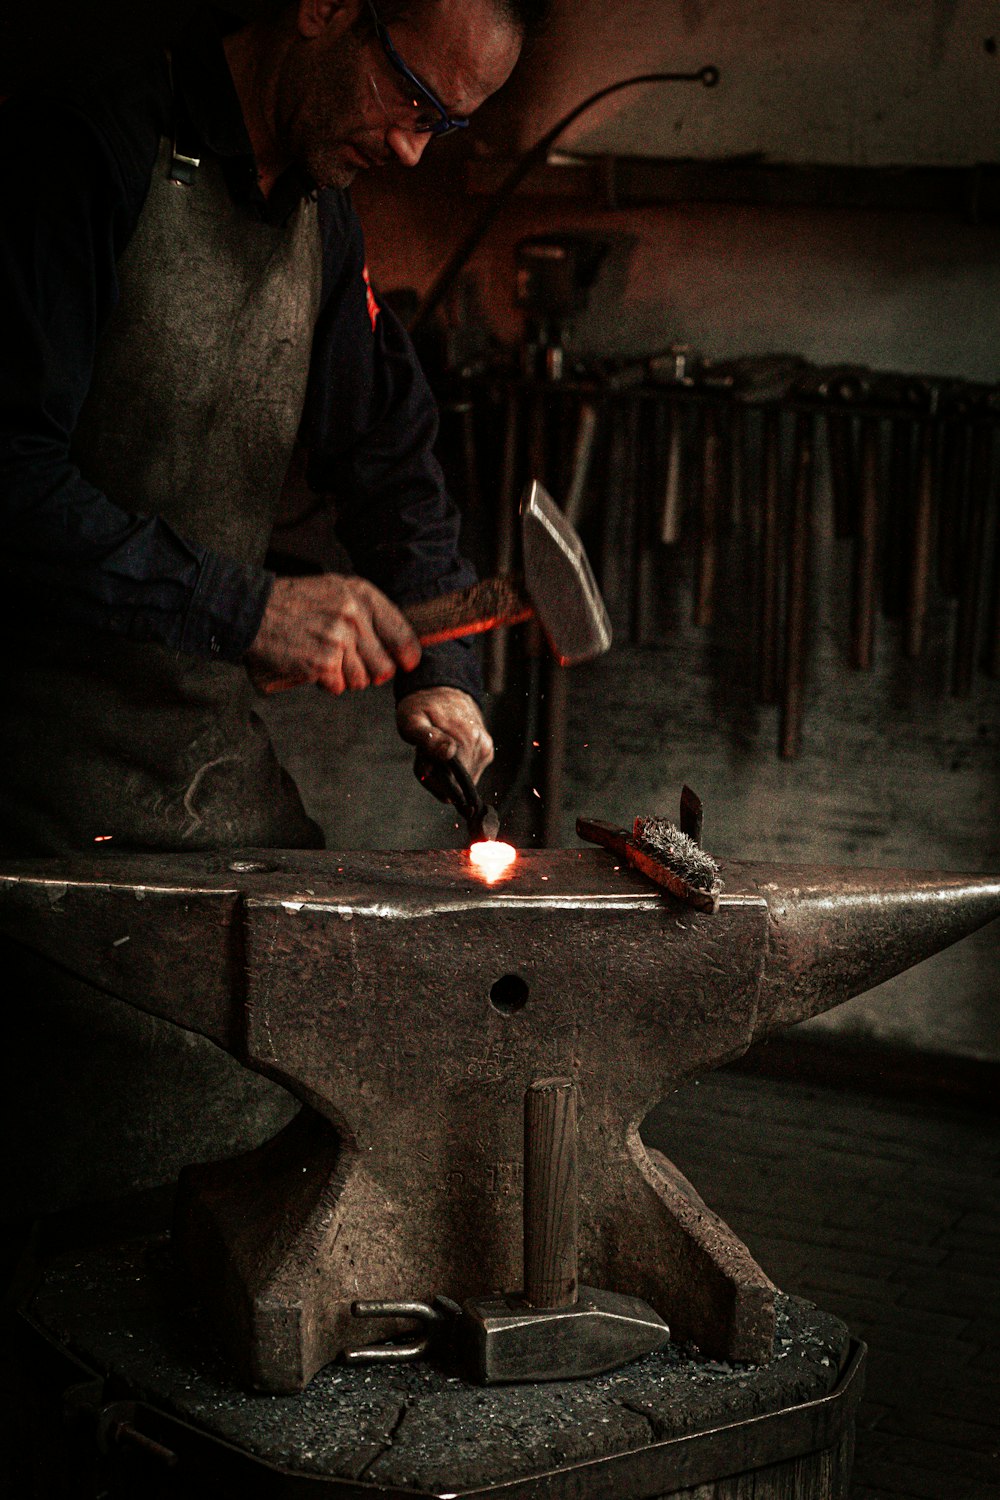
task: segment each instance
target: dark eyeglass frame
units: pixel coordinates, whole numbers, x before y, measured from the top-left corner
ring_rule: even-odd
[[[378,40],[389,63],[415,94],[414,104],[422,103],[429,107],[438,118],[430,120],[417,119],[410,128],[417,132],[440,136],[468,126],[468,117],[451,116],[438,96],[411,70],[395,47],[371,0],[366,0]]]

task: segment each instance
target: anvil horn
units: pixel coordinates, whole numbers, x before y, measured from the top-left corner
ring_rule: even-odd
[[[769,906],[768,943],[753,1039],[826,1011],[878,985],[967,936],[1000,915],[1000,876],[977,876],[907,870],[855,869],[746,864],[725,867],[727,890],[736,887],[761,895]]]

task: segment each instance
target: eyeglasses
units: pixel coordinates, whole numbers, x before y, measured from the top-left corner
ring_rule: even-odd
[[[406,86],[407,101],[414,114],[406,128],[417,132],[440,136],[468,126],[469,120],[465,117],[451,116],[437,95],[409,67],[393,45],[387,29],[380,19],[371,0],[367,0],[376,35],[387,60]],[[372,85],[377,98],[382,99],[373,78]]]

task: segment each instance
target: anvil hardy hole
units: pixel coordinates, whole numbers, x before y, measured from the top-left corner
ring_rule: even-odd
[[[510,1015],[522,1009],[527,1002],[529,991],[527,982],[516,974],[506,974],[496,981],[491,988],[490,995],[491,1003],[500,1013]]]

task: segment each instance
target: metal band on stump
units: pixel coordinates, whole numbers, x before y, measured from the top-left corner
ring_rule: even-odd
[[[536,1080],[525,1093],[524,1234],[524,1298],[531,1306],[549,1308],[572,1306],[577,1299],[577,1212],[578,1194],[577,1093],[573,1079],[559,1077]]]

